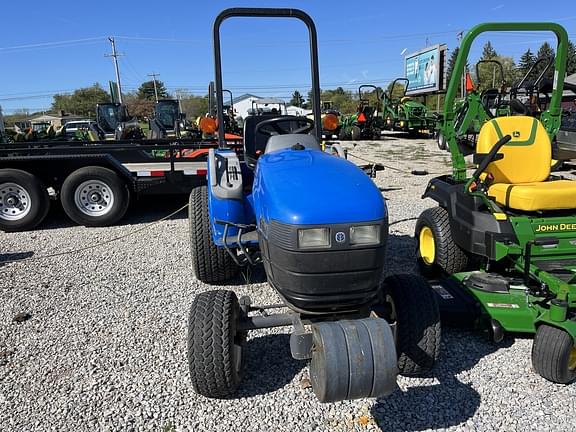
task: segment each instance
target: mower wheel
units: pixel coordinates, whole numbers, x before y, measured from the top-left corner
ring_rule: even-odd
[[[355,141],[360,139],[361,138],[362,132],[360,128],[358,126],[354,125],[351,129],[351,139]]]
[[[38,178],[32,174],[25,171],[14,169],[0,169],[0,230],[7,232],[29,230],[34,228],[43,221],[49,210],[50,205],[49,196],[46,188]]]
[[[238,331],[238,322],[241,316],[241,310],[237,297],[234,292],[225,290],[217,290],[200,293],[195,299],[190,310],[188,326],[187,354],[191,379],[195,391],[204,396],[212,398],[225,398],[233,394],[237,389],[241,381],[243,365],[242,347],[246,338],[246,333]]]
[[[558,328],[543,324],[538,329],[535,336],[532,349],[532,364],[535,371],[544,378],[552,382],[563,384],[568,384],[576,379],[576,345],[573,338],[565,331]]]
[[[399,374],[406,376],[420,376],[428,374],[433,368],[439,356],[441,336],[440,315],[436,295],[426,280],[418,275],[401,274],[389,276],[385,279],[383,285],[385,302],[374,309],[377,315],[388,320],[392,327],[395,335]]]
[[[233,278],[238,272],[239,268],[225,249],[217,247],[213,240],[211,232],[211,225],[208,207],[208,190],[206,186],[200,186],[192,190],[189,201],[189,223],[190,241],[192,260],[192,266],[194,274],[200,281],[207,283],[214,283],[223,282]]]
[[[436,276],[440,270],[450,275],[465,270],[468,263],[468,258],[464,251],[454,242],[451,231],[449,217],[447,210],[441,207],[436,207],[423,211],[416,224],[415,235],[417,243],[417,258],[419,267],[422,274],[429,277]]]

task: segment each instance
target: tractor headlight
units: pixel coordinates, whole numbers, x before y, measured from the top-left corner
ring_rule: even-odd
[[[350,245],[365,245],[380,244],[380,225],[366,225],[364,226],[352,226],[350,229]]]
[[[311,228],[307,229],[298,229],[298,246],[301,248],[317,248],[330,247],[330,233],[329,228]]]

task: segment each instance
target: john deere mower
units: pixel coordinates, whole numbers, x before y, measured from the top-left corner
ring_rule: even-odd
[[[414,134],[433,129],[435,124],[434,120],[428,116],[427,106],[405,95],[408,88],[409,80],[405,78],[397,78],[392,83],[388,92],[384,92],[382,97],[383,113],[385,121],[385,127],[391,130],[403,131]],[[399,83],[402,90],[399,95],[395,90]]]
[[[423,212],[417,221],[415,235],[418,242],[418,261],[423,272],[430,277],[440,278],[437,288],[441,298],[441,308],[446,319],[488,329],[495,341],[501,341],[505,332],[535,334],[532,350],[532,363],[535,371],[548,380],[558,383],[570,383],[576,376],[576,182],[550,175],[551,139],[557,133],[561,119],[560,103],[566,68],[568,38],[564,28],[554,23],[488,23],[473,27],[463,39],[446,96],[442,129],[452,156],[453,173],[430,181],[423,196],[438,202],[437,206]],[[476,169],[468,176],[464,156],[459,146],[459,128],[457,116],[453,109],[459,78],[463,73],[472,42],[481,34],[490,31],[545,31],[554,33],[558,41],[555,62],[555,85],[548,108],[537,118],[523,114],[490,118],[481,126],[473,154]]]
[[[317,38],[314,23],[306,13],[293,9],[238,8],[225,10],[217,17],[213,27],[219,147],[209,152],[207,186],[196,188],[191,192],[189,211],[193,272],[203,282],[221,284],[235,276],[244,266],[263,265],[269,283],[282,301],[275,305],[253,305],[249,297],[238,298],[233,291],[222,289],[204,292],[196,296],[190,311],[188,333],[188,359],[192,383],[197,393],[214,398],[230,397],[240,385],[244,365],[243,354],[248,330],[292,325],[289,350],[295,359],[310,361],[310,377],[314,393],[323,402],[386,395],[395,390],[397,373],[416,375],[428,372],[437,358],[440,336],[438,311],[434,293],[424,279],[414,275],[391,276],[383,281],[384,258],[388,229],[388,215],[384,199],[372,180],[351,162],[322,151],[318,140],[321,134]],[[223,106],[220,48],[220,29],[222,22],[231,17],[281,17],[301,20],[309,28],[314,120],[290,115],[254,115],[246,118],[244,126],[244,160],[242,164],[236,153],[227,147],[224,138]]]
[[[342,117],[339,137],[341,140],[348,139],[356,140],[361,139],[380,139],[384,124],[382,114],[381,89],[373,85],[361,85],[358,90],[359,98],[359,104],[356,113]],[[374,103],[370,100],[370,96],[363,90],[372,88],[372,99],[376,99]]]

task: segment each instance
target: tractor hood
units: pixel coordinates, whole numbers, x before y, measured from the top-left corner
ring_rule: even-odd
[[[258,161],[253,190],[254,208],[257,220],[262,218],[268,222],[273,220],[286,224],[307,225],[363,222],[381,220],[386,217],[386,206],[380,191],[369,177],[357,166],[346,160],[318,150],[299,150],[287,149],[263,155]]]

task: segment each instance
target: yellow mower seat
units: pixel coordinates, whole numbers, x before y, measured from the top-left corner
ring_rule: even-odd
[[[576,182],[568,180],[549,180],[551,161],[551,143],[546,131],[538,119],[527,116],[496,117],[483,125],[478,138],[477,153],[488,153],[496,142],[506,135],[512,136],[512,140],[502,147],[499,153],[504,155],[503,159],[490,163],[485,171],[493,176],[493,180],[488,190],[488,196],[494,199],[498,204],[512,209],[524,211],[536,211],[570,209],[576,208]]]

